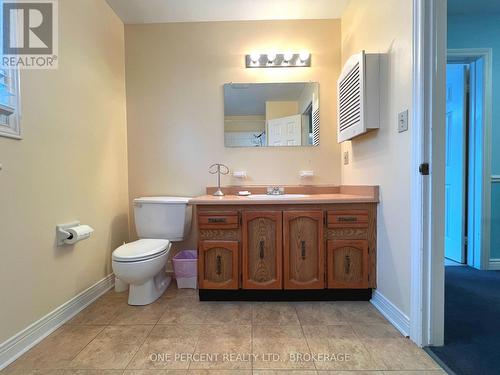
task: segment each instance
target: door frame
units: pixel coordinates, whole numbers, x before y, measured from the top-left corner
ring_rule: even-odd
[[[444,209],[445,134],[444,127],[446,110],[445,95],[445,85],[447,54],[447,0],[413,0],[413,118],[411,161],[411,250],[410,337],[418,346],[440,346],[444,344]],[[484,138],[487,146],[490,138],[491,120],[486,122]],[[423,163],[429,163],[429,175],[422,175],[419,171],[419,166]],[[483,225],[490,220],[490,213],[483,220]],[[491,166],[487,165],[482,171],[486,174]],[[491,180],[484,186],[490,190]],[[485,80],[487,75],[492,73],[485,70]],[[486,209],[490,212],[491,208],[487,205]],[[485,105],[487,100],[488,92],[485,97]]]
[[[483,135],[481,140],[482,156],[478,161],[473,142],[469,142],[469,175],[476,179],[481,181],[482,189],[477,189],[471,181],[467,181],[469,188],[469,214],[466,219],[469,223],[467,232],[468,244],[467,265],[486,271],[489,267],[490,251],[490,241],[491,219],[491,161],[492,107],[492,48],[465,48],[461,49],[447,49],[447,62],[468,64],[484,57],[483,88],[483,120],[481,126]],[[472,139],[476,138],[474,130],[478,127],[474,120],[470,115],[469,131]],[[479,239],[478,244],[473,240],[475,231],[479,233]],[[482,218],[479,223],[474,220],[475,216]]]
[[[413,0],[413,116],[411,159],[411,261],[410,318],[410,337],[418,346],[442,345],[444,341],[444,216],[445,134],[444,130],[445,116],[446,39],[447,27],[447,0]],[[419,170],[422,165],[428,163],[429,173],[422,174]]]

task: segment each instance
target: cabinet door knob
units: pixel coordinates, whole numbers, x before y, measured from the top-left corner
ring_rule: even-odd
[[[345,258],[344,267],[345,265],[345,274],[349,274],[350,273],[351,265],[351,259],[349,255],[346,255]]]
[[[302,260],[305,260],[306,256],[306,243],[303,239],[301,242],[301,254]]]
[[[265,255],[264,252],[265,245],[264,240],[261,240],[259,243],[259,256],[261,260],[263,260]]]
[[[216,260],[216,272],[219,277],[222,273],[222,259],[221,255],[217,255]]]

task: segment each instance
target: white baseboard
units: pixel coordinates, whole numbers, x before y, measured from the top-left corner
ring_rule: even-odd
[[[490,259],[489,262],[488,270],[493,270],[497,271],[500,270],[500,259]]]
[[[398,308],[377,290],[373,290],[371,302],[378,311],[406,337],[409,337],[410,327],[410,319]]]
[[[62,325],[114,286],[114,275],[110,274],[98,282],[54,310],[11,338],[0,344],[0,371],[7,366]]]

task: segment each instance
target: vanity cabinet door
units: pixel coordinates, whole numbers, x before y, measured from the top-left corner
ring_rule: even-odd
[[[315,210],[311,211],[284,211],[284,283],[285,289],[323,289],[325,286],[325,280],[324,275],[325,269],[324,264],[325,260],[324,251],[323,222],[323,210]]]
[[[328,288],[364,289],[369,287],[368,280],[368,240],[329,240],[327,245],[328,249],[327,259],[328,277]]]
[[[242,276],[243,280],[242,285],[244,289],[282,289],[282,211],[244,211],[242,215],[242,221],[243,225],[242,230]]]
[[[206,240],[199,243],[199,273],[199,279],[200,289],[238,289],[238,279],[239,275],[238,258],[239,241],[210,241]]]

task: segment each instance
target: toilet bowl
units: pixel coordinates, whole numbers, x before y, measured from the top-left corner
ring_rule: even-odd
[[[114,251],[112,257],[112,265],[113,271],[118,279],[122,282],[130,285],[128,304],[132,305],[146,305],[152,303],[162,295],[170,284],[171,278],[166,276],[165,269],[171,247],[170,241],[158,239],[141,239],[121,246]]]
[[[171,241],[180,241],[184,239],[191,225],[192,208],[188,204],[190,198],[172,197],[146,197],[134,199],[134,214],[137,233],[140,239],[136,241],[122,245],[115,250],[112,255],[112,267],[115,275],[121,285],[121,289],[128,284],[129,288],[128,304],[133,305],[147,305],[158,299],[166,291],[172,279],[166,275],[166,267],[172,245]]]

